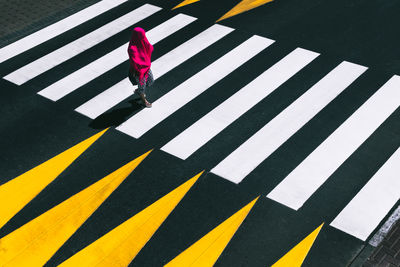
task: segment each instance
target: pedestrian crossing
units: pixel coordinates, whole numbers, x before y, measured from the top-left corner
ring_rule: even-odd
[[[187,60],[233,30],[227,27],[217,25],[211,27],[183,44],[174,49],[162,57],[153,62],[152,63],[152,71],[155,79],[159,78],[169,71]],[[134,93],[128,78],[125,79],[88,101],[74,110],[93,119],[119,103]],[[151,42],[151,39],[150,31],[148,35]]]
[[[128,42],[80,69],[72,73],[40,91],[39,94],[54,101],[58,100],[87,83],[103,74],[122,63],[126,60],[126,49]],[[150,41],[155,44],[195,20],[195,18],[187,15],[179,14],[174,17],[159,25],[153,29],[147,32],[147,36]],[[99,112],[92,115],[85,113],[85,109],[83,106],[82,111],[79,108],[77,111],[91,118],[95,118],[106,110],[100,110]],[[121,92],[113,92],[105,96],[105,99],[109,99],[113,96],[115,97],[121,94]],[[110,108],[116,104],[112,101]],[[121,101],[127,97],[127,96],[119,100]],[[123,82],[125,86],[127,81]]]
[[[343,90],[348,86],[366,70],[366,68],[352,63],[343,62],[328,74],[277,116],[251,137],[214,168],[211,171],[216,174],[227,178],[233,182],[239,183],[256,167],[277,149],[281,145],[303,126],[325,106],[331,101]],[[259,147],[263,140],[269,140],[267,146]]]
[[[30,49],[61,34],[93,18],[100,15],[105,12],[127,1],[128,0],[103,0],[70,16],[59,21],[49,26],[23,38],[4,47],[0,51],[0,63],[1,63]]]
[[[136,114],[116,129],[136,138],[138,138],[155,126],[174,112],[189,102],[240,66],[267,47],[273,42],[271,40],[258,36],[254,36],[249,39],[190,78],[163,96],[155,102],[154,108],[150,109],[145,109]]]
[[[400,197],[400,180],[397,178],[400,171],[400,149],[397,149],[396,151],[371,179],[339,214],[330,225],[336,228],[355,236],[362,240],[366,240],[372,231],[379,225],[381,218],[385,216],[397,202]]]
[[[268,197],[296,210],[302,206],[305,202],[333,173],[350,156],[400,105],[400,76],[394,76],[371,97],[316,149],[269,194]]]
[[[160,8],[146,4],[111,22],[60,48],[28,64],[4,77],[5,79],[14,83],[20,85],[45,72],[71,58],[96,45],[133,24],[142,20],[160,10]]]
[[[298,48],[292,52],[246,86],[233,95],[228,99],[187,129],[181,134],[165,145],[162,149],[163,150],[182,159],[186,159],[204,144],[211,139],[252,107],[271,93],[292,76],[316,58],[319,54],[300,48]],[[233,181],[233,179],[229,179],[229,175],[223,173],[214,168],[212,172]],[[234,176],[239,174],[235,171],[233,171]],[[243,102],[243,99],[248,100]]]
[[[300,209],[319,188],[379,127],[400,106],[400,77],[395,75],[372,96],[309,155],[266,196],[294,210]],[[259,130],[255,129],[253,135],[219,162],[210,172],[237,184],[241,182],[255,169],[363,74],[368,68],[344,60]],[[223,131],[233,123],[250,123],[242,121],[243,115],[273,93],[279,94],[279,88],[307,67],[313,68],[313,62],[321,54],[302,48],[296,48],[258,76],[207,113],[161,147],[161,150],[185,161],[217,136],[225,135]],[[218,58],[214,58],[213,62],[158,98],[151,109],[141,109],[115,129],[134,138],[140,138],[151,130],[157,130],[157,126],[204,93],[213,89],[215,85],[242,67],[251,67],[248,63],[270,47],[280,43],[265,37],[253,35]],[[364,241],[376,228],[400,197],[396,192],[392,192],[382,201],[373,200],[372,195],[383,196],[393,182],[397,168],[397,151],[330,225]],[[48,54],[15,70],[2,78],[17,85],[21,85],[76,56],[148,17],[156,16],[162,8],[149,4],[145,4],[123,15],[119,18]],[[153,61],[152,68],[155,79],[162,77],[200,53],[204,53],[210,46],[223,42],[230,33],[242,34],[229,27],[214,23]],[[38,94],[53,101],[57,101],[79,89],[127,60],[126,43],[90,63],[39,90]],[[65,32],[125,2],[103,0],[88,8],[0,49],[0,63],[8,60]],[[83,103],[74,110],[94,120],[132,95],[135,88],[125,78],[90,99],[81,99]],[[147,32],[148,40],[157,47],[156,43],[174,36],[198,19],[184,14],[177,14]],[[379,213],[365,212],[365,207],[372,201]]]

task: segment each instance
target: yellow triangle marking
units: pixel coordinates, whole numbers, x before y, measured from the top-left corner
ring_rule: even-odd
[[[241,2],[234,7],[232,9],[219,19],[215,22],[219,22],[220,21],[239,14],[244,12],[255,8],[265,4],[269,2],[271,2],[274,0],[242,0]]]
[[[180,7],[194,3],[199,1],[201,0],[186,0],[182,2],[173,8],[171,9],[173,10]]]
[[[5,266],[43,266],[51,257],[71,236],[95,211],[140,163],[151,151],[133,160],[107,176],[83,190],[36,218],[24,225],[8,235],[0,239],[0,262]]]
[[[305,238],[285,255],[272,266],[273,267],[285,267],[289,266],[294,267],[300,267],[304,261],[315,240],[317,237],[324,223],[321,224],[321,225]]]
[[[165,266],[169,267],[194,266],[202,267],[213,266],[227,245],[258,199],[258,197],[255,199],[211,231],[176,257]]]
[[[74,267],[78,266],[82,267],[87,266],[128,266],[131,262],[150,239],[156,231],[180,201],[192,186],[196,182],[203,172],[201,172],[180,186],[132,217],[68,259],[59,266],[65,267],[68,266]]]
[[[107,129],[106,129],[85,140],[43,163],[8,182],[0,186],[0,203],[7,203],[7,205],[0,205],[0,228],[3,226],[16,214],[34,198],[49,184],[54,180],[77,158],[100,137],[102,136]]]

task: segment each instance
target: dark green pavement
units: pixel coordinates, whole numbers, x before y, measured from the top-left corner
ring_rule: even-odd
[[[328,225],[377,170],[400,145],[400,110],[395,112],[310,199],[305,207],[296,212],[264,197],[270,191],[299,163],[384,83],[394,74],[400,74],[399,50],[400,39],[396,33],[400,3],[379,1],[337,1],[333,3],[322,1],[276,1],[220,23],[237,29],[235,33],[209,48],[158,80],[148,95],[153,101],[255,33],[276,40],[275,44],[250,61],[248,66],[241,67],[141,138],[135,139],[111,129],[0,231],[0,237],[5,235],[134,158],[153,148],[156,148],[129,178],[72,237],[49,262],[49,266],[56,265],[202,170],[209,170],[231,151],[264,125],[343,60],[368,66],[369,70],[254,171],[238,186],[209,173],[205,174],[179,205],[133,262],[133,266],[162,266],[256,196],[262,196],[218,261],[217,266],[267,266],[273,263],[322,223],[326,223],[303,266],[345,266],[351,263],[367,244]],[[0,112],[2,120],[0,127],[0,184],[5,182],[39,164],[104,128],[116,126],[140,109],[130,98],[93,121],[73,111],[78,106],[123,78],[126,73],[126,63],[122,64],[59,101],[54,103],[36,94],[44,86],[87,64],[111,49],[125,43],[130,33],[128,29],[20,87],[0,79]],[[316,61],[286,83],[275,93],[262,101],[235,123],[184,162],[158,149],[168,141],[249,82],[239,77],[254,78],[297,46],[322,53]],[[153,60],[212,24],[236,3],[229,0],[217,1],[204,0],[174,11],[169,10],[180,1],[152,1],[131,1],[62,35],[0,66],[2,76],[70,40],[82,35],[147,2],[163,7],[163,11],[143,21],[140,26],[149,29],[180,12],[198,17],[198,21],[156,45]],[[0,38],[0,47],[88,6],[97,1],[36,1],[36,12],[30,12],[31,1],[21,1],[20,5],[5,4],[8,16],[2,16],[7,29]],[[15,24],[9,14],[25,17]]]

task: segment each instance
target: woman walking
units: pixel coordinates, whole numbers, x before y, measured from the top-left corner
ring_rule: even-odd
[[[153,46],[149,42],[146,37],[145,32],[142,28],[138,27],[133,29],[133,33],[128,47],[128,51],[130,64],[129,73],[129,78],[133,85],[137,84],[138,88],[135,91],[141,98],[143,102],[146,107],[150,108],[152,105],[146,98],[146,94],[145,94],[147,87],[151,86],[154,82],[153,76],[150,68],[151,66],[151,55],[153,50]]]

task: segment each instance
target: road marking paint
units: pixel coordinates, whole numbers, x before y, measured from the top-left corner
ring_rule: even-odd
[[[202,267],[208,266],[212,267],[218,259],[248,214],[258,199],[258,197],[238,211],[215,228],[180,254],[168,263],[165,267],[172,267],[174,266],[179,267],[183,266]]]
[[[43,266],[56,252],[76,231],[96,210],[108,197],[140,163],[150,152],[147,152],[87,188],[83,190],[31,221],[4,237],[0,239],[0,262],[6,266]]]
[[[5,76],[4,79],[14,83],[15,84],[20,85],[64,62],[85,51],[121,31],[161,10],[161,8],[148,4],[146,4],[130,12],[79,38],[48,54],[32,62]]]
[[[272,0],[243,0],[235,6],[228,12],[220,18],[217,21],[217,22],[228,18],[239,14],[250,10],[258,7],[265,4],[274,1]]]
[[[269,198],[289,207],[296,210],[302,206],[305,202],[329,177],[339,167],[398,107],[400,103],[400,76],[394,76],[371,97],[320,145],[298,166],[268,195]]]
[[[386,221],[374,235],[368,242],[371,246],[375,247],[379,246],[386,236],[392,229],[396,224],[396,223],[400,218],[400,204],[389,217]]]
[[[0,203],[7,203],[7,205],[0,205],[0,228],[2,227],[15,215],[33,199],[49,184],[53,181],[88,148],[99,138],[105,133],[106,129],[83,141],[32,169],[24,173],[0,186]]]
[[[23,38],[4,47],[0,49],[0,63],[5,61],[36,46],[53,38],[85,22],[117,6],[123,3],[127,2],[127,0],[103,0],[76,13],[57,22],[46,27]]]
[[[269,39],[258,36],[253,36],[211,64],[157,100],[151,109],[144,109],[137,113],[117,128],[118,130],[127,134],[133,137],[138,138],[160,122],[189,102],[219,81],[256,55],[274,42]]]
[[[222,103],[161,148],[164,151],[183,159],[187,158],[251,108],[271,93],[313,60],[319,55],[310,51],[298,48],[282,59],[251,82]],[[241,162],[235,168],[241,167],[243,162]],[[251,159],[246,156],[246,160]],[[232,171],[236,176],[236,171]]]
[[[185,0],[173,8],[171,9],[173,10],[180,7],[194,3],[199,1],[201,0]]]
[[[333,221],[330,225],[360,239],[364,241],[366,240],[400,198],[400,181],[399,177],[400,169],[400,147],[368,182],[346,206]]]
[[[61,267],[69,266],[73,267],[78,266],[106,266],[128,266],[131,262],[150,239],[198,179],[202,173],[200,173],[183,184],[168,194],[158,200],[143,210],[109,232],[59,265]]]
[[[159,78],[174,68],[178,66],[195,55],[233,31],[233,29],[228,27],[216,24],[207,29],[166,54],[152,63],[152,71],[155,79]],[[137,87],[132,86],[128,78],[125,79],[98,95],[74,110],[88,117],[93,119],[119,103],[134,93],[133,92]]]
[[[366,67],[347,62],[343,62],[313,86],[251,137],[234,151],[214,168],[210,171],[235,183],[239,183],[252,171],[267,158],[320,111],[365,71]],[[240,104],[240,97],[235,101]]]
[[[87,65],[45,88],[37,93],[43,96],[54,101],[58,100],[94,79],[105,73],[123,62],[128,60],[128,56],[127,51],[128,43],[123,45]],[[179,14],[159,25],[146,33],[147,38],[151,43],[155,44],[196,20],[196,18],[182,14]]]
[[[324,224],[322,224],[298,244],[293,248],[272,266],[273,267],[301,267],[305,259],[317,237],[321,229]]]

